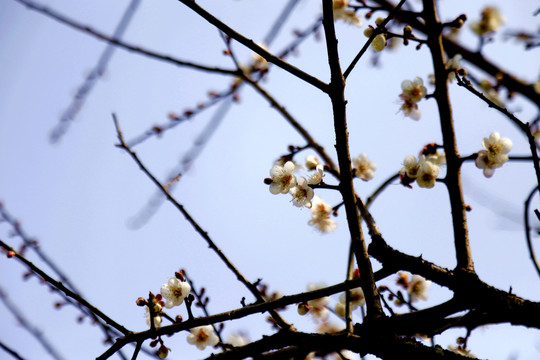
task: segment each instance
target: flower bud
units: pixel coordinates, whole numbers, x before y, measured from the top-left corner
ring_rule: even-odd
[[[307,314],[309,311],[309,305],[306,303],[299,303],[298,306],[297,310],[298,314],[302,315],[302,316]]]

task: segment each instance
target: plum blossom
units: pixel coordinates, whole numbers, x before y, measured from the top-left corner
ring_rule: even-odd
[[[428,294],[428,287],[430,286],[431,282],[419,275],[413,275],[411,280],[408,284],[407,289],[409,296],[411,302],[414,302],[418,300],[427,300]]]
[[[423,85],[423,81],[420,77],[416,77],[413,81],[407,80],[403,81],[401,85],[402,89],[402,92],[399,96],[403,103],[399,109],[407,116],[415,120],[419,120],[421,114],[418,108],[417,102],[418,102],[427,95],[427,88]]]
[[[481,15],[481,20],[476,22],[471,22],[471,30],[477,34],[477,35],[482,36],[486,34],[495,32],[506,22],[506,18],[502,15],[496,7],[488,7],[483,8]]]
[[[313,189],[309,186],[307,181],[304,177],[300,177],[296,186],[290,189],[290,192],[292,196],[292,201],[294,206],[301,207],[305,206],[309,208],[312,206],[311,201],[314,197],[314,193]]]
[[[474,164],[479,168],[483,169],[483,174],[488,178],[492,176],[496,168],[501,167],[508,159],[507,153],[511,150],[513,145],[511,140],[507,138],[502,138],[498,132],[492,132],[489,137],[482,140],[482,144],[485,149],[478,152],[478,156]]]
[[[370,45],[372,49],[378,52],[382,51],[385,48],[386,44],[386,35],[383,33],[376,35],[371,44]]]
[[[309,300],[307,303],[309,312],[312,316],[314,320],[323,322],[327,320],[329,313],[329,311],[326,306],[330,301],[330,297],[326,296],[325,297]],[[308,286],[308,291],[313,291],[322,288],[326,287],[326,284],[322,283],[310,283]]]
[[[317,185],[321,183],[322,179],[324,176],[324,167],[320,164],[319,163],[316,167],[316,171],[315,172],[308,180],[308,184],[313,185]]]
[[[307,157],[306,155],[305,161],[307,170],[312,170],[316,169],[317,165],[319,165],[320,164],[316,156],[312,155],[308,155]]]
[[[439,171],[439,167],[435,164],[428,160],[424,160],[419,164],[419,168],[418,173],[416,179],[417,184],[418,183],[419,187],[426,188],[430,188],[434,187]]]
[[[337,226],[336,222],[330,218],[330,213],[332,212],[332,208],[329,204],[325,202],[318,196],[314,196],[311,209],[312,215],[312,219],[308,223],[308,224],[316,227],[320,231],[324,233],[328,233],[333,231]]]
[[[409,155],[405,158],[403,167],[399,172],[402,179],[402,183],[410,188],[409,184],[416,180],[419,186],[423,188],[433,188],[440,170],[438,165],[445,163],[445,157],[444,153],[436,153],[427,156],[421,154],[417,160],[413,155]]]
[[[461,59],[462,59],[462,55],[460,54],[456,54],[455,56],[447,61],[446,66],[447,71],[449,71],[448,76],[448,80],[451,82],[455,80],[456,80],[456,75],[455,71],[461,68],[462,68]]]
[[[155,304],[154,307],[154,316],[153,318],[154,322],[154,326],[156,329],[160,328],[162,322],[162,318],[159,314],[161,311],[161,307],[159,304]],[[146,322],[148,326],[151,326],[150,317],[150,312],[148,307],[146,307]]]
[[[218,336],[215,334],[214,329],[212,325],[208,325],[204,326],[196,327],[190,330],[191,334],[187,336],[187,341],[189,344],[196,345],[199,350],[204,350],[208,346],[214,346],[218,344],[219,340]]]
[[[348,9],[349,4],[349,0],[333,0],[333,7],[334,19],[336,20],[340,19],[347,23],[358,26],[362,26],[362,22],[360,17],[356,15],[356,12],[352,9]]]
[[[161,290],[161,294],[165,299],[165,307],[170,308],[181,305],[186,297],[191,291],[191,286],[186,282],[179,279],[175,277],[169,279],[167,284],[162,285]]]
[[[401,85],[404,95],[408,97],[411,101],[415,102],[419,101],[426,96],[427,92],[426,88],[423,84],[423,80],[419,77],[415,77],[413,81],[407,80],[403,81]]]
[[[358,157],[352,159],[352,165],[355,172],[356,176],[365,181],[371,180],[374,176],[374,172],[376,169],[376,164],[370,161],[365,153],[361,153]]]
[[[296,178],[293,174],[295,167],[294,163],[292,161],[288,161],[282,166],[276,163],[270,171],[270,173],[272,180],[269,189],[272,194],[277,194],[281,193],[285,194],[289,192],[291,188],[295,186],[297,182]]]
[[[350,297],[349,295],[350,303],[349,302],[351,311],[365,304],[365,299],[363,291],[360,287],[350,290]],[[346,293],[342,293],[340,296],[339,301],[336,305],[335,309],[337,314],[342,317],[346,316],[345,315],[346,303]]]

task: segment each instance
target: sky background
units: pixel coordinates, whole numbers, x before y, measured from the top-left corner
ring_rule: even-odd
[[[111,114],[115,112],[126,139],[132,139],[158,124],[167,124],[169,112],[181,113],[208,99],[208,91],[225,91],[234,79],[183,68],[117,49],[102,79],[98,82],[72,126],[60,141],[52,145],[48,137],[85,77],[94,66],[107,44],[30,10],[12,0],[0,1],[0,197],[3,204],[92,303],[132,331],[145,330],[144,310],[135,305],[136,298],[158,290],[179,268],[185,268],[197,285],[206,287],[212,314],[238,308],[242,297],[253,299],[179,213],[167,202],[144,225],[136,218],[157,190],[127,155],[118,148]],[[309,226],[310,210],[292,207],[287,196],[273,196],[263,182],[275,160],[291,145],[304,145],[302,138],[258,95],[246,87],[240,91],[240,102],[233,105],[206,147],[172,192],[250,282],[258,279],[287,295],[302,292],[312,282],[338,283],[344,280],[349,239],[344,213],[338,215],[336,232],[322,235]],[[373,181],[355,181],[356,191],[364,198],[401,168],[404,156],[417,154],[426,143],[441,142],[435,102],[421,101],[422,118],[417,123],[399,113],[400,82],[419,76],[426,82],[432,68],[427,48],[402,47],[383,51],[375,68],[371,49],[348,78],[347,96],[351,155],[365,154],[378,165]],[[533,168],[527,163],[506,164],[489,180],[470,162],[463,166],[465,200],[474,210],[468,214],[472,250],[477,272],[484,281],[534,301],[540,301],[539,279],[529,260],[521,224],[522,202],[535,185]],[[387,242],[397,249],[450,268],[455,266],[450,213],[445,187],[438,183],[433,189],[405,188],[393,183],[374,203],[371,210]],[[123,38],[127,42],[185,60],[233,69],[218,32],[178,1],[142,1]],[[0,285],[37,328],[41,329],[66,359],[92,359],[106,350],[101,331],[87,320],[78,325],[78,311],[68,306],[56,311],[52,306],[59,298],[35,279],[21,280],[26,270],[17,261],[0,258]],[[329,98],[275,66],[262,83],[335,158],[331,108]],[[502,116],[453,83],[451,90],[459,150],[464,157],[481,149],[481,140],[495,130],[515,143],[511,155],[528,155],[528,145],[523,135]],[[158,137],[151,138],[133,148],[155,176],[165,180],[216,113],[216,106]],[[538,360],[540,349],[540,331],[502,325],[479,329],[472,334],[468,347],[480,358]],[[247,37],[259,43],[288,1],[199,1],[198,3]],[[441,19],[449,22],[463,12],[476,21],[484,5],[495,3],[508,20],[497,39],[507,30],[538,30],[537,1],[477,2],[440,0]],[[84,1],[50,0],[45,5],[81,23],[111,35],[129,1]],[[511,39],[486,46],[485,57],[531,84],[539,79],[539,48],[528,51]],[[28,359],[46,359],[48,355],[0,303],[0,340]],[[311,35],[288,61],[322,80],[329,79],[324,43]],[[301,0],[269,50],[278,52],[293,40],[293,31],[307,29],[320,15],[320,2]],[[342,65],[348,64],[365,41],[362,31],[375,19],[365,20],[361,28],[337,22]],[[226,324],[223,336],[243,330],[252,341],[272,331],[261,315]],[[199,359],[211,354],[187,344],[183,333],[166,340],[171,359]],[[532,121],[538,112],[528,101],[518,97],[507,105],[522,121]],[[303,331],[315,331],[313,320],[297,316],[294,307],[283,316]],[[429,300],[418,307],[436,304],[449,298],[450,292],[432,284]],[[11,227],[0,222],[0,238],[18,248],[21,240],[9,237]],[[477,47],[475,35],[465,26],[459,38],[470,49]],[[445,347],[466,331],[457,329],[435,339]],[[315,192],[333,205],[339,203],[338,195],[327,189]],[[239,60],[248,62],[252,55],[239,44],[232,45]],[[480,78],[486,76],[465,62],[464,67]],[[27,258],[41,266],[40,261],[30,251]],[[412,7],[420,10],[420,2],[410,1]],[[306,150],[296,160],[314,153]],[[395,276],[380,283],[392,284]],[[126,347],[128,358],[133,347]]]

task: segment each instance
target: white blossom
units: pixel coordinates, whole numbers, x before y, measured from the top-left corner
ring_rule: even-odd
[[[309,208],[311,207],[311,201],[314,197],[314,193],[313,189],[309,186],[307,181],[304,177],[300,177],[296,186],[290,189],[290,192],[292,196],[292,201],[294,206],[301,207],[305,206]]]
[[[414,302],[418,300],[427,300],[428,294],[428,287],[430,286],[431,282],[419,275],[413,275],[411,280],[408,285],[407,290],[409,294],[410,302]]]
[[[430,188],[434,187],[439,171],[439,167],[427,160],[424,160],[420,162],[418,173],[416,177],[416,181],[420,187],[425,188]]]
[[[427,92],[426,88],[423,84],[423,80],[419,77],[415,77],[415,79],[411,81],[410,80],[406,80],[401,83],[402,90],[402,94],[408,97],[407,98],[416,103],[426,96]]]
[[[317,165],[319,165],[320,164],[316,156],[312,155],[308,155],[307,157],[306,155],[305,161],[307,170],[312,170],[316,169]]]
[[[328,233],[333,231],[337,226],[336,222],[330,218],[330,214],[332,211],[332,207],[321,199],[318,195],[313,197],[311,210],[312,214],[312,219],[308,223],[308,224],[316,227],[320,231],[324,233]]]
[[[326,296],[325,297],[309,300],[307,303],[309,308],[309,312],[312,316],[314,320],[319,321],[325,322],[327,320],[329,313],[327,306],[330,301],[330,297]],[[326,284],[322,283],[310,283],[308,286],[308,291],[313,291],[322,288],[326,287]]]
[[[321,183],[322,179],[324,176],[324,167],[320,164],[319,163],[316,167],[315,172],[308,180],[308,184],[313,185],[317,185]]]
[[[269,187],[271,194],[277,194],[281,193],[285,194],[289,192],[290,189],[296,185],[296,178],[293,174],[295,167],[294,163],[292,161],[288,161],[282,166],[278,164],[274,165],[270,171],[272,182]]]
[[[483,138],[482,144],[485,149],[478,152],[478,156],[474,164],[479,168],[483,169],[484,176],[488,177],[488,178],[492,176],[496,168],[501,167],[508,159],[507,153],[511,150],[513,145],[511,140],[507,138],[502,138],[498,132],[494,132],[490,134],[489,138]]]
[[[486,34],[495,32],[506,22],[506,18],[502,15],[496,7],[488,7],[483,8],[481,15],[481,20],[476,22],[472,22],[470,26],[472,31],[476,33],[477,35],[482,36]]]
[[[166,308],[170,308],[181,305],[186,296],[188,295],[191,290],[191,286],[186,282],[179,279],[175,277],[169,279],[167,284],[162,285],[161,290],[161,295],[166,299],[165,306]]]
[[[462,59],[462,55],[457,53],[454,57],[447,61],[446,65],[446,69],[449,71],[448,78],[449,81],[453,82],[456,78],[455,70],[462,68],[461,59]]]
[[[385,48],[386,44],[386,35],[382,33],[377,35],[376,35],[370,45],[372,49],[378,52],[382,51]]]
[[[187,341],[189,344],[196,345],[199,350],[204,350],[208,346],[214,346],[218,344],[219,340],[218,336],[215,334],[214,329],[211,324],[205,326],[195,327],[190,330],[191,334],[187,336]]]
[[[371,180],[374,176],[374,172],[376,169],[376,164],[370,161],[365,153],[361,153],[358,157],[352,159],[352,165],[355,170],[356,176],[360,178],[365,181]]]
[[[361,26],[362,22],[360,17],[356,15],[356,12],[352,9],[348,9],[349,1],[347,0],[333,0],[333,9],[334,19],[337,20],[339,19],[352,25]]]
[[[351,311],[365,304],[365,299],[363,291],[360,287],[350,290],[349,303],[350,309]],[[339,300],[336,304],[335,311],[339,316],[344,317],[346,308],[346,293],[341,293]]]

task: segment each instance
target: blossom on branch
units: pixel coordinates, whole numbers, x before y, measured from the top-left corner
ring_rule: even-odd
[[[349,0],[333,0],[333,7],[334,21],[339,19],[352,25],[361,26],[362,22],[360,17],[356,15],[356,12],[352,9],[348,9],[349,4]]]
[[[324,176],[323,170],[324,172],[324,167],[320,164],[319,163],[316,167],[316,171],[315,172],[308,180],[308,184],[313,185],[317,185],[321,183]]]
[[[174,277],[169,279],[167,284],[162,285],[160,293],[165,299],[165,307],[170,308],[181,305],[186,297],[191,291],[191,287],[188,283],[177,278]]]
[[[285,194],[289,192],[291,188],[295,186],[297,182],[296,178],[293,174],[295,167],[294,163],[292,161],[288,161],[282,166],[278,164],[274,165],[270,171],[270,173],[272,180],[269,189],[272,194],[277,194],[281,193]]]
[[[316,169],[319,164],[320,164],[316,156],[312,155],[308,155],[307,157],[306,155],[305,161],[307,170],[312,170]]]
[[[307,181],[304,177],[300,177],[296,186],[290,189],[290,192],[293,198],[292,201],[294,206],[301,207],[305,206],[310,208],[312,204],[311,201],[314,197],[314,193],[313,189],[309,186]]]
[[[498,132],[492,132],[489,137],[482,140],[482,144],[485,149],[478,152],[478,156],[474,164],[479,168],[483,169],[483,174],[488,178],[492,176],[496,168],[501,167],[508,159],[507,153],[511,150],[513,145],[511,140],[507,138],[502,138]]]
[[[423,85],[423,81],[420,77],[416,77],[413,81],[407,80],[401,82],[402,92],[399,96],[403,103],[400,109],[406,116],[410,117],[415,120],[419,120],[421,114],[418,108],[417,102],[418,102],[427,95],[427,88]]]
[[[199,350],[204,350],[208,346],[214,346],[218,344],[219,340],[218,336],[215,334],[214,329],[212,325],[208,325],[204,326],[196,327],[190,330],[191,334],[187,336],[187,341],[189,344],[196,345]]]
[[[483,8],[481,15],[481,20],[476,22],[472,22],[470,26],[472,31],[481,36],[491,33],[495,32],[506,22],[506,18],[502,15],[496,7],[488,7]]]
[[[456,80],[456,75],[455,71],[461,69],[462,67],[461,61],[462,57],[462,55],[460,54],[456,54],[453,58],[449,59],[446,63],[446,70],[449,71],[448,76],[448,80],[451,82]]]
[[[350,310],[352,311],[365,304],[365,299],[363,290],[359,287],[350,290],[349,302]],[[343,317],[345,316],[346,302],[346,293],[342,293],[340,296],[339,301],[336,305],[335,311],[339,316]]]
[[[329,310],[327,309],[327,305],[330,301],[330,297],[326,296],[325,297],[309,300],[307,303],[309,312],[312,316],[314,320],[319,321],[325,322],[327,319],[329,314]],[[320,289],[326,287],[326,284],[322,283],[314,284],[316,283],[310,283],[308,286],[308,291],[312,291]]]
[[[428,287],[430,286],[431,282],[419,275],[413,275],[411,281],[408,283],[407,290],[409,294],[410,301],[413,302],[420,300],[427,300],[428,294]]]
[[[361,179],[365,181],[371,180],[374,176],[374,172],[376,169],[376,164],[370,161],[365,153],[361,153],[358,157],[352,159],[353,172],[355,170],[355,175]]]
[[[319,196],[315,196],[312,201],[312,205],[311,209],[312,215],[312,219],[308,223],[308,224],[316,227],[320,231],[324,233],[328,233],[333,231],[338,226],[334,220],[330,219],[330,215],[332,211],[332,207],[327,203],[322,200]]]
[[[403,167],[399,172],[402,184],[411,187],[409,184],[415,181],[418,183],[419,187],[426,188],[433,188],[440,170],[438,164],[445,164],[445,155],[443,154],[436,153],[427,156],[421,154],[417,160],[413,155],[409,155],[405,158]]]

